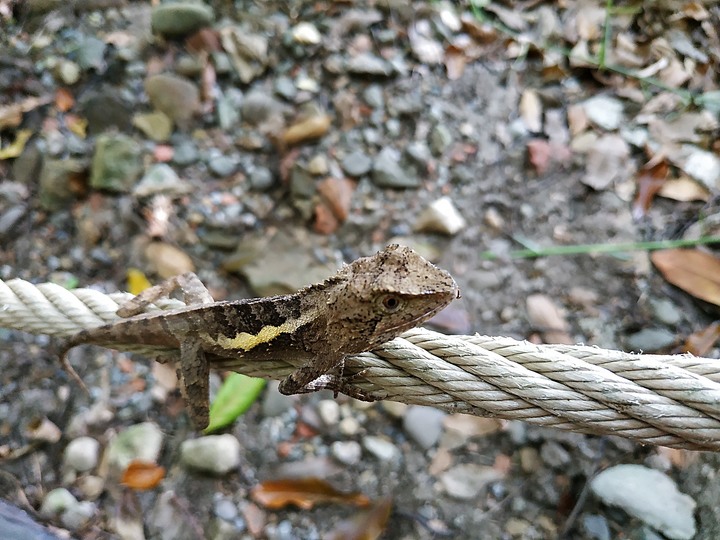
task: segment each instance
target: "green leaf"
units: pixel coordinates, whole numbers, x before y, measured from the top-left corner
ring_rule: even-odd
[[[236,418],[243,414],[255,401],[266,384],[264,379],[250,377],[237,373],[232,373],[224,382],[211,406],[210,413],[210,422],[204,432],[209,433],[222,428],[234,422]]]

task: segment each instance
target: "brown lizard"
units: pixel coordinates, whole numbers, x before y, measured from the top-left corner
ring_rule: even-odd
[[[306,287],[293,294],[245,300],[215,302],[195,274],[183,274],[147,290],[120,307],[118,315],[128,318],[75,334],[63,345],[62,364],[76,377],[66,358],[68,350],[80,344],[93,344],[126,351],[141,349],[157,356],[159,361],[174,360],[179,367],[181,387],[194,422],[200,429],[208,425],[209,413],[208,379],[210,368],[231,370],[240,363],[283,359],[300,366],[279,383],[282,394],[302,393],[327,388],[369,401],[375,399],[342,379],[344,357],[370,350],[431,318],[459,295],[459,289],[450,274],[425,260],[410,248],[391,245],[372,256],[361,258],[347,265],[322,283]],[[146,306],[177,288],[182,290],[187,307],[163,312],[142,313]]]

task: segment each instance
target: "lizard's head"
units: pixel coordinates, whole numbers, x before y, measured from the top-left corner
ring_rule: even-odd
[[[409,329],[419,325],[447,306],[452,300],[459,297],[459,289],[451,275],[424,259],[410,248],[397,245],[390,245],[373,256],[361,258],[346,266],[332,279],[335,283],[328,288],[328,325],[331,329],[330,335],[345,343],[339,344],[344,351],[351,354],[366,350],[392,339]]]

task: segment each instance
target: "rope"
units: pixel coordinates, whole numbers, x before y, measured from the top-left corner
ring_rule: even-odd
[[[383,399],[436,407],[447,411],[525,421],[532,424],[597,435],[614,435],[640,442],[677,448],[720,451],[720,361],[686,355],[638,355],[585,346],[535,345],[504,337],[474,336],[451,336],[417,328],[371,352],[346,359],[344,375],[354,376],[353,384]],[[105,294],[91,289],[68,290],[51,283],[36,285],[15,279],[0,283],[0,327],[66,338],[80,330],[110,323],[118,319],[115,313],[118,307],[133,296],[128,293]],[[279,359],[271,362],[237,363],[232,370],[248,375],[281,379],[297,367]],[[186,305],[177,300],[164,299],[147,310],[175,309]]]

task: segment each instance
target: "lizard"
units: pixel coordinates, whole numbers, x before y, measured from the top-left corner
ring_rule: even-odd
[[[201,429],[209,424],[209,368],[232,370],[240,362],[255,362],[283,359],[299,367],[280,382],[279,391],[287,395],[309,392],[326,388],[368,401],[374,401],[374,397],[347,383],[342,376],[343,360],[348,356],[371,350],[429,319],[460,295],[458,286],[450,274],[424,259],[410,248],[393,244],[371,256],[357,259],[321,283],[305,287],[292,294],[241,300],[215,301],[195,273],[182,274],[144,291],[121,306],[117,312],[121,319],[106,325],[80,331],[66,340],[61,349],[61,361],[66,370],[84,386],[68,362],[67,354],[70,349],[81,344],[92,344],[124,351],[142,350],[146,354],[150,351],[161,362],[174,361],[177,365],[181,389],[194,424]],[[159,312],[142,313],[150,303],[178,289],[182,291],[187,307]]]

